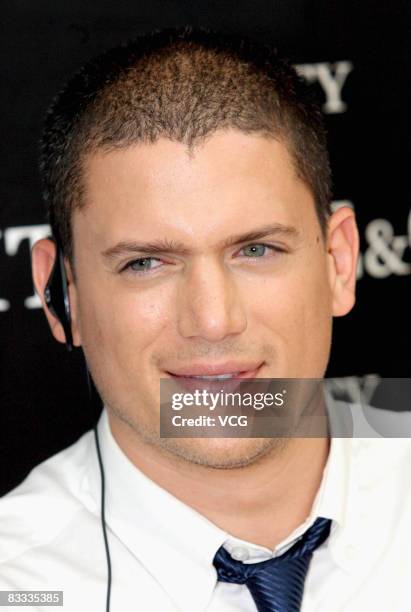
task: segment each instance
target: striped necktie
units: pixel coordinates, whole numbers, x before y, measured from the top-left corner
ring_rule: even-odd
[[[260,562],[247,564],[233,559],[223,546],[219,548],[214,558],[213,563],[217,570],[218,581],[241,584],[246,584],[253,598],[259,612],[300,612],[305,580],[311,559],[316,548],[326,540],[330,532],[331,519],[317,518],[313,525],[309,528],[299,540],[282,555]]]

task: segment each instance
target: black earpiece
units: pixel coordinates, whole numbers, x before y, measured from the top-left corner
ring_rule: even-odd
[[[61,243],[56,235],[52,238],[56,245],[56,256],[53,268],[48,281],[44,294],[45,301],[51,313],[58,319],[62,326],[65,334],[67,350],[71,351],[73,347],[73,342],[71,324],[71,316],[67,277],[64,262],[64,258]]]
[[[56,246],[56,256],[53,267],[44,292],[45,301],[51,313],[58,319],[62,326],[65,334],[66,343],[66,347],[70,352],[73,347],[73,342],[71,324],[71,314],[69,297],[67,276],[64,263],[63,251],[61,241],[59,238],[58,232],[54,231],[53,240]],[[105,517],[105,476],[100,447],[97,426],[94,426],[94,435],[101,480],[101,506],[100,513],[101,523],[107,566],[106,612],[110,612],[111,583],[112,579],[111,559]],[[89,401],[91,406],[94,406],[96,402],[99,403],[100,399],[91,378],[88,368],[86,363],[85,368],[88,386]]]

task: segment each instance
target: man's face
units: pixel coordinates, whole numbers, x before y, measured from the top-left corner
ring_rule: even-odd
[[[323,240],[311,192],[297,176],[286,147],[277,141],[232,130],[216,132],[190,156],[185,145],[165,139],[112,152],[90,155],[85,166],[85,207],[73,214],[74,257],[77,281],[70,289],[80,340],[97,386],[109,410],[112,425],[127,428],[148,443],[165,448],[186,459],[208,465],[232,465],[253,460],[273,443],[266,439],[159,439],[159,379],[190,370],[195,365],[220,365],[226,362],[256,367],[253,377],[323,377],[329,357],[335,282],[335,266]],[[262,238],[227,245],[228,238],[262,230],[271,225],[278,229]],[[150,243],[168,241],[170,252],[156,253],[133,249],[133,243]],[[173,242],[185,247],[185,251],[172,252]]]

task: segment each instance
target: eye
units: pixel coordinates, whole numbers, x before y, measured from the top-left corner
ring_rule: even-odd
[[[250,244],[243,247],[242,251],[250,253],[245,257],[252,258],[259,258],[263,257],[268,248],[272,254],[275,253],[279,254],[285,251],[279,247],[262,243],[256,244]]]
[[[159,262],[161,265],[161,261],[159,259],[152,257],[145,257],[143,258],[135,259],[126,264],[121,271],[121,272],[129,270],[135,273],[142,274],[149,272],[152,269],[154,269],[161,266],[153,266],[151,262]]]

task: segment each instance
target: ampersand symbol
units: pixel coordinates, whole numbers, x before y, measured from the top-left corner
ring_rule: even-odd
[[[411,265],[401,259],[408,244],[408,238],[405,236],[394,236],[393,228],[390,222],[385,219],[376,219],[369,223],[366,229],[365,234],[369,246],[364,255],[364,259],[365,267],[369,274],[377,278],[385,278],[391,274],[402,275],[406,275],[411,273]]]

